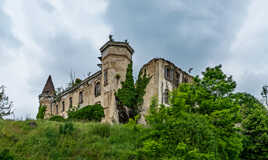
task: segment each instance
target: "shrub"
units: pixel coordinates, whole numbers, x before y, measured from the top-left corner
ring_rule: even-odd
[[[51,121],[64,122],[66,120],[61,116],[56,116],[58,115],[54,116],[53,116],[48,119]]]
[[[13,156],[11,155],[8,149],[4,149],[1,153],[0,151],[0,160],[14,160]]]
[[[62,134],[67,135],[67,134],[71,135],[74,130],[73,123],[69,122],[68,122],[64,123],[64,124],[59,126],[59,133]]]
[[[71,120],[79,120],[96,121],[101,121],[101,120],[104,116],[104,110],[102,106],[98,104],[94,105],[91,105],[87,106],[75,111],[72,111],[68,112],[68,119]]]
[[[109,124],[97,124],[99,125],[95,125],[92,131],[94,133],[92,134],[99,135],[101,137],[109,137],[111,133],[111,129]]]
[[[40,105],[39,108],[38,113],[36,117],[38,119],[44,119],[45,114],[46,110],[46,106],[44,106]]]

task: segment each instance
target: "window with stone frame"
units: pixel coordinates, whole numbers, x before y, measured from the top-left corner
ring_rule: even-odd
[[[164,70],[165,79],[171,81],[173,81],[174,77],[174,71],[170,66],[166,66]]]
[[[178,87],[180,82],[180,73],[176,72],[175,73],[175,86]]]
[[[164,94],[164,102],[165,104],[169,104],[169,90],[167,89],[165,89]]]
[[[169,66],[166,66],[164,71],[165,79],[170,80],[170,70]]]
[[[65,102],[63,100],[62,105],[62,112],[66,111],[65,110]]]
[[[50,107],[50,112],[52,116],[53,113],[53,107],[51,102]]]
[[[104,73],[104,86],[108,85],[108,70],[105,70]]]
[[[79,104],[83,104],[83,92],[81,90],[79,93]]]
[[[170,79],[168,80],[173,81],[174,74],[174,70],[172,69],[170,69]]]
[[[69,100],[69,108],[72,108],[73,103],[72,105],[73,101],[72,103],[72,97],[70,97]]]
[[[97,82],[95,86],[95,97],[97,97],[101,95],[101,87],[100,82]]]
[[[58,103],[56,106],[56,114],[58,114]]]

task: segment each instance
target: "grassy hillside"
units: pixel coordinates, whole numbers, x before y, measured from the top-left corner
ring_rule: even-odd
[[[128,127],[121,125],[115,125],[111,126],[106,124],[94,123],[89,123],[75,122],[71,124],[70,123],[66,123],[47,121],[6,121],[0,120],[0,154],[5,149],[9,149],[9,154],[17,160],[21,160],[28,159],[26,160],[36,159],[40,160],[49,159],[58,159],[87,160],[87,159],[94,160],[132,159],[136,159],[134,151],[135,151],[138,144],[137,140],[140,133],[138,133]]]

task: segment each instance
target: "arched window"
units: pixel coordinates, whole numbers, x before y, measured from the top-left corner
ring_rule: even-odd
[[[69,108],[72,108],[72,97],[70,97],[69,100]]]
[[[101,95],[101,87],[100,82],[97,82],[95,86],[95,97],[97,97]]]
[[[65,102],[63,100],[62,105],[62,112],[66,111],[65,110]]]
[[[104,72],[104,86],[108,85],[108,71],[106,69]]]
[[[164,102],[165,104],[169,104],[169,90],[167,89],[165,89],[164,96]]]
[[[175,73],[175,86],[178,87],[180,82],[180,73],[176,72]]]
[[[165,68],[165,79],[169,80],[170,78],[170,69],[167,65]]]
[[[83,91],[79,92],[79,104],[82,104],[83,102],[83,92],[81,92]]]
[[[56,106],[56,114],[58,114],[58,103]]]

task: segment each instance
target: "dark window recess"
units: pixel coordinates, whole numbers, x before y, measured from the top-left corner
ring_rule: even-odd
[[[97,82],[95,86],[95,97],[102,95],[101,94],[101,87],[100,82]]]
[[[173,81],[174,74],[174,70],[172,68],[170,71],[170,80]]]
[[[58,103],[56,106],[56,114],[58,114]]]
[[[53,107],[51,102],[50,107],[50,111],[52,115],[53,112]]]
[[[169,80],[170,78],[170,68],[166,66],[165,69],[165,79]]]
[[[167,88],[164,93],[164,102],[165,104],[169,104],[169,90]]]
[[[66,111],[65,110],[65,102],[63,100],[62,105],[62,112]]]
[[[82,104],[83,102],[83,92],[81,92],[83,91],[79,92],[79,104]]]
[[[184,74],[183,77],[183,83],[188,83],[188,80]]]
[[[171,81],[173,81],[174,77],[174,70],[167,66],[166,66],[164,71],[165,79]]]
[[[175,82],[174,82],[176,87],[180,86],[179,85],[180,79],[180,74],[177,72],[175,72]]]
[[[108,70],[104,71],[104,84],[105,86],[108,85],[108,71],[106,71]]]
[[[72,108],[72,97],[70,97],[69,100],[69,107]]]

